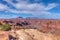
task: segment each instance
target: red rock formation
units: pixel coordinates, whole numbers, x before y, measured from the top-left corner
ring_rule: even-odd
[[[9,26],[10,24],[13,29],[16,28],[14,29],[24,28],[29,29],[27,28],[33,29],[31,28],[35,29],[34,28],[39,29],[39,31],[41,31],[48,32],[52,30],[53,31],[52,29],[57,30],[57,29],[60,30],[60,20],[54,20],[42,19],[26,19],[20,18],[22,19],[19,18],[15,18],[17,19],[10,19],[4,20],[0,20],[0,23],[4,24],[5,23],[9,24]],[[27,22],[28,25],[25,25],[22,23]],[[17,25],[18,22],[19,25]],[[22,26],[21,27],[21,25],[22,25]]]

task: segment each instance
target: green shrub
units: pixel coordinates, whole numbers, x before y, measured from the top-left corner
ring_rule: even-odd
[[[11,29],[10,25],[6,24],[2,24],[4,25],[0,25],[0,30],[7,31]]]

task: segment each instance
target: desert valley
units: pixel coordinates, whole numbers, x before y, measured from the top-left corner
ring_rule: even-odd
[[[60,40],[60,20],[55,20],[57,19],[53,20],[55,19],[35,19],[31,18],[33,19],[27,18],[29,19],[25,18],[13,18],[11,19],[0,19],[0,40]]]

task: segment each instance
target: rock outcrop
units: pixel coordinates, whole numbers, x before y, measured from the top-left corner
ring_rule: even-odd
[[[22,29],[21,30],[17,30],[16,32],[18,39],[19,40],[60,40],[60,35],[58,35],[50,33],[43,33],[35,29],[24,29],[26,30]]]

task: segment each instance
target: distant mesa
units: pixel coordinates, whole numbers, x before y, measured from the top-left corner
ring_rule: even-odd
[[[36,17],[28,17],[25,19],[39,19]]]
[[[17,17],[20,18],[24,18],[22,17]]]

